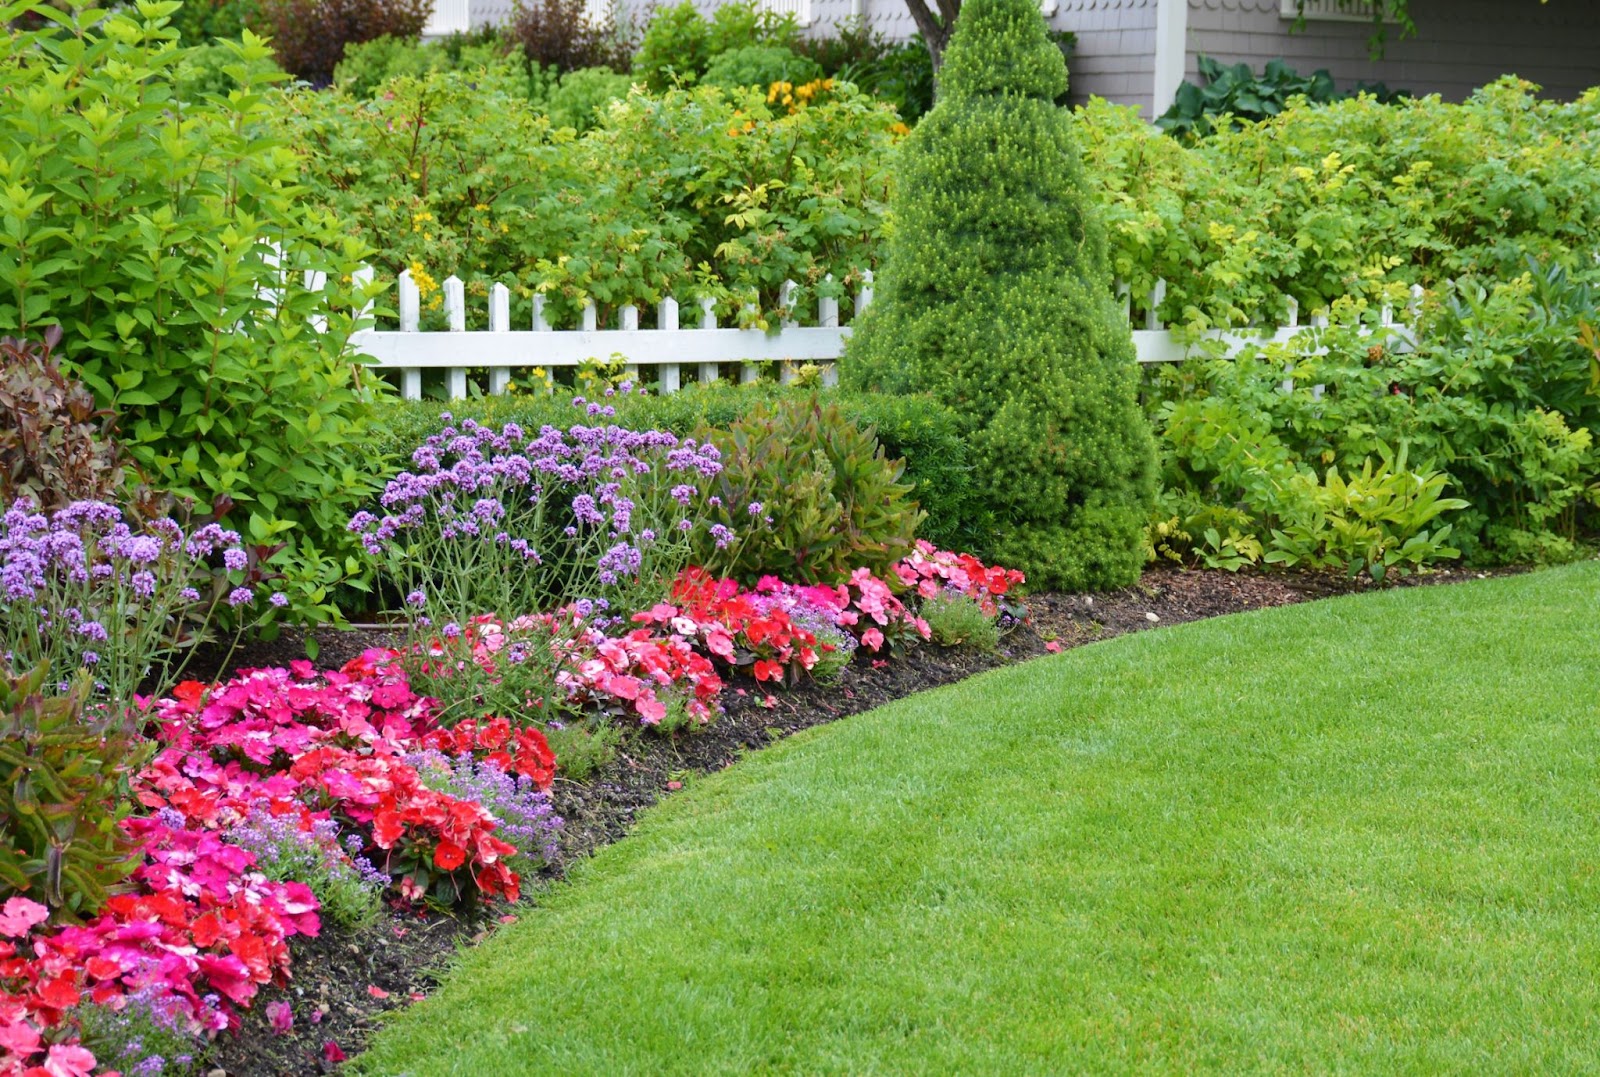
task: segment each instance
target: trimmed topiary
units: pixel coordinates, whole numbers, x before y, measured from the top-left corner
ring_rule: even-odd
[[[925,390],[957,411],[964,421],[976,483],[997,524],[987,554],[1026,571],[1031,585],[1103,589],[1135,581],[1143,563],[1142,532],[1154,494],[1155,466],[1151,433],[1137,403],[1137,366],[1128,322],[1113,297],[1104,229],[1093,211],[1067,112],[1052,103],[1066,89],[1066,65],[1031,0],[967,0],[941,72],[939,102],[902,146],[893,205],[894,225],[877,297],[847,349],[842,373],[855,386],[893,393]]]

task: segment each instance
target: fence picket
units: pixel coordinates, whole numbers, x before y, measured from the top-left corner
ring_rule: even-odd
[[[679,299],[669,296],[657,302],[655,328],[641,330],[638,304],[619,304],[616,328],[600,329],[596,301],[583,302],[578,328],[556,329],[547,317],[547,296],[532,295],[531,331],[511,328],[509,287],[495,282],[488,291],[488,332],[467,331],[464,284],[454,275],[441,283],[443,307],[451,335],[420,331],[421,297],[409,269],[397,276],[398,330],[365,328],[351,334],[351,347],[373,357],[378,367],[399,370],[403,397],[420,399],[423,368],[443,369],[451,398],[466,395],[468,366],[488,367],[491,394],[506,392],[514,369],[570,367],[620,354],[629,376],[638,381],[643,366],[657,367],[660,393],[680,391],[686,364],[701,384],[716,381],[722,364],[738,363],[743,384],[760,380],[764,366],[775,362],[778,381],[792,383],[803,363],[822,363],[821,381],[827,386],[838,383],[837,361],[855,325],[840,326],[840,299],[827,294],[816,297],[816,324],[802,324],[799,284],[786,280],[779,292],[778,330],[719,326],[714,299],[698,298],[699,314],[693,326],[684,327]],[[1162,327],[1160,309],[1169,290],[1166,281],[1157,280],[1132,334],[1140,363],[1180,361],[1191,354],[1190,337]],[[1227,354],[1269,343],[1285,343],[1301,332],[1326,328],[1331,318],[1325,306],[1303,324],[1301,306],[1293,296],[1283,296],[1281,325],[1269,328],[1227,328],[1207,331],[1207,338],[1223,343]],[[874,274],[864,270],[853,297],[854,319],[859,319],[874,301]],[[1417,286],[1403,310],[1407,324],[1417,315],[1424,292]],[[1129,319],[1133,318],[1130,286],[1119,281],[1115,289]],[[363,292],[370,287],[374,275],[368,266],[353,277]],[[751,302],[742,308],[745,325],[758,321],[760,309]],[[1379,319],[1384,326],[1397,326],[1394,309],[1384,306]],[[317,289],[323,279],[307,272],[306,287]],[[371,315],[372,300],[362,300],[361,315]],[[1292,392],[1292,380],[1286,370],[1282,388]]]
[[[662,299],[658,305],[657,318],[657,330],[663,332],[679,332],[679,305],[675,298],[669,296]],[[664,394],[678,391],[680,387],[680,366],[676,363],[662,364],[660,371],[660,392]]]
[[[489,319],[489,331],[499,333],[510,333],[510,292],[508,287],[502,283],[497,282],[490,288]],[[511,372],[510,368],[497,366],[490,368],[490,393],[495,396],[504,395],[509,385]]]
[[[741,384],[751,384],[760,380],[760,368],[753,362],[747,360],[742,363],[740,371],[740,378]],[[745,316],[752,321],[759,316],[759,308],[756,303],[752,302],[746,304],[743,309]]]
[[[1167,282],[1163,279],[1158,279],[1153,287],[1145,317],[1145,328],[1149,331],[1155,331],[1164,328],[1159,320],[1158,309],[1160,304],[1164,301],[1167,289]]]
[[[858,318],[863,314],[873,301],[874,295],[873,283],[875,278],[873,273],[870,269],[863,272],[863,283],[857,293],[855,301],[855,316]]]
[[[715,301],[711,298],[701,298],[700,303],[702,313],[700,325],[701,330],[715,330],[717,326],[717,320],[715,312]],[[699,366],[699,379],[702,384],[708,385],[718,380],[720,374],[719,365],[715,362],[703,362]]]
[[[443,304],[450,332],[466,332],[465,319],[466,313],[464,289],[464,283],[458,276],[452,275],[442,282]]]
[[[821,328],[837,328],[839,324],[838,300],[830,296],[821,296],[818,300],[818,323]],[[834,278],[830,273],[825,279],[828,284],[832,283]]]

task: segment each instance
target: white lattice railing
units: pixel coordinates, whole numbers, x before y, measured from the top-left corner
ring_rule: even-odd
[[[793,15],[800,26],[810,26],[813,20],[812,0],[760,0],[760,9],[779,16],[788,15]]]
[[[678,391],[686,378],[709,382],[721,376],[723,364],[737,364],[740,381],[758,381],[764,367],[775,366],[776,378],[787,383],[802,364],[822,365],[824,384],[834,382],[833,366],[852,330],[841,323],[839,300],[823,297],[805,326],[794,309],[795,283],[786,283],[779,301],[794,314],[775,331],[719,327],[710,300],[688,304],[664,298],[655,309],[655,326],[642,328],[638,306],[621,306],[617,326],[600,328],[594,303],[585,304],[577,327],[555,327],[546,319],[544,296],[534,296],[529,328],[512,329],[509,288],[495,283],[488,294],[488,330],[466,331],[466,288],[453,276],[441,284],[447,331],[419,331],[421,296],[408,270],[399,275],[397,295],[398,327],[361,330],[350,339],[354,350],[374,358],[379,368],[399,370],[403,397],[420,399],[424,370],[443,370],[450,398],[466,397],[469,368],[487,369],[489,392],[503,393],[515,370],[552,369],[619,357],[634,372],[656,369],[656,388],[663,393]],[[1126,285],[1119,286],[1140,363],[1179,362],[1193,353],[1185,338],[1164,327],[1157,312],[1165,296],[1165,282],[1159,282],[1141,319],[1134,320]],[[1283,325],[1216,331],[1207,336],[1224,342],[1231,353],[1289,339],[1304,331],[1328,324],[1325,316],[1315,316],[1309,325],[1301,325],[1297,302],[1289,298]],[[871,273],[848,304],[856,318],[873,302]],[[1386,307],[1381,314],[1382,325],[1395,325],[1392,310]]]
[[[471,29],[470,0],[434,0],[434,6],[422,32],[424,37],[435,37],[446,36],[453,33],[465,33]]]

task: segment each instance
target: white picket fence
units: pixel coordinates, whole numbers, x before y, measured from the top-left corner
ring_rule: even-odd
[[[398,370],[405,399],[421,399],[425,369],[444,370],[447,393],[454,400],[468,395],[468,369],[487,368],[491,394],[504,393],[515,370],[564,368],[619,357],[634,374],[647,367],[659,370],[657,391],[669,393],[681,388],[686,372],[703,383],[718,379],[721,364],[740,364],[740,381],[758,381],[764,364],[776,364],[777,379],[788,383],[802,364],[822,365],[824,385],[835,382],[834,366],[852,329],[840,323],[838,299],[818,298],[814,325],[802,325],[793,316],[774,331],[719,327],[711,299],[689,305],[699,313],[692,326],[683,326],[683,305],[675,298],[662,299],[656,309],[656,328],[641,328],[638,305],[622,305],[616,327],[599,327],[594,302],[584,305],[578,328],[555,328],[545,318],[545,296],[533,296],[530,328],[512,329],[509,287],[496,283],[488,290],[488,330],[467,331],[464,282],[453,276],[442,282],[442,304],[449,330],[420,332],[421,295],[408,270],[397,279],[398,328],[365,329],[351,337],[351,348],[374,359],[377,368]],[[1159,281],[1141,323],[1132,330],[1138,358],[1141,363],[1176,362],[1192,355],[1193,348],[1182,336],[1162,326],[1157,313],[1167,287]],[[1297,302],[1289,297],[1284,325],[1224,330],[1207,335],[1226,344],[1228,354],[1288,339],[1328,323],[1322,314],[1301,326]],[[854,314],[858,318],[874,298],[870,271],[853,297]],[[792,280],[783,286],[779,303],[793,313],[798,286]],[[1128,287],[1118,285],[1125,312],[1133,320]],[[1395,325],[1392,309],[1385,307],[1380,318],[1383,325]]]

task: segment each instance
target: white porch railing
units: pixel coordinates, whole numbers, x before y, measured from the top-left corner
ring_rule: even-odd
[[[514,370],[551,369],[620,358],[632,372],[648,366],[659,370],[659,392],[675,392],[687,376],[703,382],[717,379],[721,364],[739,364],[741,381],[759,380],[762,364],[776,363],[779,381],[789,382],[800,364],[824,365],[823,383],[835,382],[834,364],[853,330],[840,322],[838,299],[819,298],[813,325],[800,325],[797,311],[775,331],[719,327],[710,299],[689,306],[690,320],[676,298],[662,299],[656,309],[656,328],[641,328],[638,306],[621,306],[617,327],[600,328],[594,303],[585,304],[578,328],[554,328],[545,318],[545,297],[534,296],[530,327],[513,330],[510,317],[510,290],[503,284],[492,285],[488,297],[488,330],[466,331],[465,285],[455,276],[444,280],[441,291],[448,330],[420,332],[420,293],[408,270],[397,281],[398,328],[365,329],[351,337],[351,348],[376,360],[376,367],[400,371],[402,395],[409,400],[421,398],[424,369],[444,369],[449,397],[465,398],[469,368],[488,368],[490,393],[504,393]],[[1132,333],[1140,363],[1179,362],[1193,353],[1190,345],[1162,324],[1156,312],[1165,296],[1165,283],[1159,281],[1146,312]],[[1297,303],[1290,298],[1284,325],[1214,331],[1207,336],[1226,343],[1230,353],[1272,342],[1284,342],[1304,331],[1328,324],[1325,316],[1314,316],[1310,325],[1301,325]],[[873,302],[870,272],[851,302],[856,318]],[[783,287],[782,305],[793,312],[797,285],[790,281]],[[1118,285],[1125,312],[1132,319],[1127,286]],[[1382,325],[1395,325],[1392,310],[1386,307],[1381,314]]]
[[[422,32],[423,37],[442,37],[454,33],[465,33],[471,29],[470,0],[433,0],[433,8]]]

